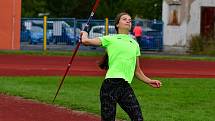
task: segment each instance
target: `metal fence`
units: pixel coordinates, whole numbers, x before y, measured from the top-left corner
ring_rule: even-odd
[[[138,20],[134,23],[138,23],[137,22],[142,26],[143,30],[143,31],[140,44],[140,48],[143,50],[156,50],[161,51],[163,48],[163,23],[161,21],[153,20]]]
[[[48,18],[45,25],[46,25],[46,31],[44,31],[44,19],[42,18],[22,18],[21,23],[21,49],[26,50],[43,50],[45,44],[46,46],[47,44],[47,49],[50,50],[69,50],[73,48],[77,43],[79,40],[80,32],[86,23],[87,21],[86,19],[64,18]],[[163,46],[163,23],[159,21],[141,20],[137,20],[133,21],[133,26],[137,22],[141,24],[143,31],[141,42],[139,43],[142,50],[162,50]],[[116,33],[113,20],[108,20],[103,19],[105,20],[92,20],[86,30],[89,34],[89,38],[99,37],[104,35],[107,34],[111,35]],[[80,49],[85,48],[83,49],[92,50],[101,50],[95,47],[81,47]],[[108,22],[108,28],[104,25]],[[47,38],[46,39],[46,43],[44,43],[44,38]],[[46,36],[44,37],[44,32],[46,32],[45,34]],[[132,35],[132,30],[131,33]]]

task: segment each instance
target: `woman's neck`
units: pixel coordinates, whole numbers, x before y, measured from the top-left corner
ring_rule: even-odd
[[[129,31],[127,30],[120,30],[119,28],[118,33],[119,34],[129,34]]]

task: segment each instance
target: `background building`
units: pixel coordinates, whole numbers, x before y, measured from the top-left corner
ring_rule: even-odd
[[[0,22],[0,50],[16,50],[20,49],[20,29],[21,11],[21,0],[2,0],[0,6],[0,13],[1,17]]]
[[[180,49],[186,51],[186,47],[187,47],[189,43],[189,39],[190,39],[192,35],[207,35],[210,33],[214,33],[215,17],[215,0],[164,0],[163,3],[163,9],[162,13],[163,13],[162,17],[164,24],[163,38],[164,42],[164,50],[169,50]]]

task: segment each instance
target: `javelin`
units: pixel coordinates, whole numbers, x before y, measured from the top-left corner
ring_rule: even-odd
[[[52,102],[53,104],[58,94],[61,87],[68,72],[70,68],[76,54],[80,46],[81,42],[80,40],[77,44],[77,45],[71,58],[69,63],[68,64],[67,68],[64,74],[64,75],[61,80],[59,86],[57,90],[54,98]],[[89,17],[87,22],[82,30],[82,31],[85,30],[85,29],[88,25],[90,21],[94,15],[95,12],[99,4],[99,1],[101,0],[96,0],[96,1],[93,7],[92,11],[90,15],[90,17]]]

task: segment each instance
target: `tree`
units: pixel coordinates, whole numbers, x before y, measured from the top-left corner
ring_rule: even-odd
[[[49,12],[50,14],[49,18],[50,17],[54,17],[67,18],[67,17],[71,18],[76,17],[74,18],[79,18],[86,19],[89,15],[90,13],[95,0],[65,0],[59,1],[61,0],[22,0],[22,16],[25,17],[38,17],[38,13],[45,12]],[[133,18],[136,16],[142,16],[143,18],[150,19],[161,19],[162,5],[162,0],[100,0],[100,3],[96,12],[95,17],[98,19],[105,19],[103,18],[108,17],[113,20],[117,13],[122,12],[128,12]]]
[[[161,19],[162,11],[162,0],[138,0],[137,5],[135,12],[137,15],[141,16],[146,19]]]
[[[45,12],[47,11],[46,6],[46,1],[42,0],[22,0],[22,17],[38,17],[38,13]]]

